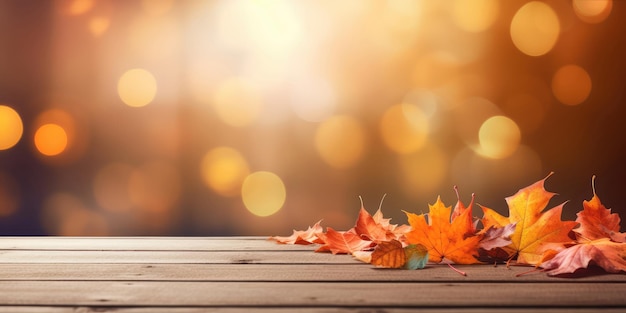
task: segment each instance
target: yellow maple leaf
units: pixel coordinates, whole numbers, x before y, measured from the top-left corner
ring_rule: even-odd
[[[481,206],[484,214],[482,223],[486,229],[492,226],[503,227],[509,224],[516,223],[516,228],[510,238],[512,243],[504,248],[511,258],[517,258],[517,263],[536,265],[541,262],[543,252],[549,249],[562,249],[565,244],[574,242],[569,236],[570,231],[578,224],[573,221],[561,221],[561,215],[564,203],[545,211],[549,201],[555,194],[545,190],[544,182],[552,173],[545,178],[527,187],[521,189],[512,196],[505,198],[509,208],[509,217],[505,217],[487,207]]]

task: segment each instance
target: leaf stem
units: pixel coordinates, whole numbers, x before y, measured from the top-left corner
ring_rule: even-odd
[[[531,270],[530,270],[516,274],[515,276],[518,277],[529,274],[540,271],[544,271],[536,267]]]
[[[467,276],[466,272],[460,270],[456,268],[449,263],[446,263],[452,270],[463,276]]]

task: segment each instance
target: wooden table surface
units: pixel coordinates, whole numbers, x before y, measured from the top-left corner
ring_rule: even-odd
[[[429,265],[421,271],[382,269],[353,260],[351,256],[314,253],[315,246],[280,245],[261,237],[139,237],[88,238],[66,237],[1,237],[0,242],[0,312],[115,312],[119,313],[174,312],[406,312],[418,309],[427,312],[483,312],[490,311],[577,312],[626,312],[626,274],[604,274],[575,278],[555,278],[539,273],[515,277],[530,268],[485,265],[457,266],[468,274],[461,276],[444,265]]]

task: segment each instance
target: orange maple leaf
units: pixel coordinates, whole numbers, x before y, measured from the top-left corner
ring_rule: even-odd
[[[511,224],[516,224],[515,230],[511,236],[511,244],[503,248],[511,259],[517,256],[517,262],[521,264],[530,264],[535,265],[540,263],[543,252],[549,249],[562,250],[565,244],[574,242],[568,235],[577,222],[572,221],[561,221],[562,204],[543,212],[550,200],[555,194],[545,190],[544,182],[552,173],[545,178],[527,187],[520,189],[515,195],[505,198],[509,208],[509,217],[505,217],[487,207],[481,206],[484,214],[482,221],[483,227],[488,228],[492,226],[501,227]]]
[[[317,249],[316,252],[325,252],[329,251],[333,254],[351,254],[357,251],[367,250],[371,248],[374,243],[368,240],[363,240],[359,234],[352,228],[348,231],[342,232],[337,231],[330,227],[327,227],[327,232],[324,234],[317,234],[324,241],[324,245]]]
[[[451,207],[446,207],[439,197],[434,205],[429,205],[429,213],[417,215],[413,213],[405,212],[408,218],[409,223],[412,229],[406,235],[407,241],[411,244],[421,244],[427,248],[429,255],[429,261],[439,263],[445,259],[453,262],[457,264],[468,264],[479,263],[475,256],[478,254],[477,249],[482,236],[473,233],[474,227],[471,214],[471,210],[462,210],[458,216],[451,220]]]
[[[556,275],[574,272],[579,269],[587,268],[591,261],[609,273],[626,272],[626,241],[623,233],[619,233],[620,227],[620,218],[617,213],[613,213],[602,204],[595,191],[594,181],[596,177],[592,177],[593,196],[591,200],[583,202],[583,210],[577,213],[576,221],[581,225],[573,230],[576,234],[578,243],[553,255],[548,261],[542,263],[541,267],[551,275]]]
[[[309,226],[307,230],[293,230],[292,236],[275,236],[269,237],[270,240],[274,240],[278,243],[285,244],[295,244],[306,245],[316,243],[321,244],[325,243],[318,237],[318,234],[323,233],[323,229],[321,226],[321,220],[311,226]]]
[[[620,227],[620,216],[616,213],[611,213],[611,209],[607,209],[601,202],[599,198],[596,194],[594,182],[595,176],[592,179],[592,184],[593,196],[591,200],[587,201],[583,201],[583,210],[577,213],[577,217],[576,221],[581,225],[573,230],[577,234],[577,238],[579,242],[583,240],[590,241],[603,238],[610,238],[616,242],[626,242],[626,233],[619,233]]]
[[[380,206],[373,216],[368,213],[365,209],[361,201],[361,206],[357,220],[354,228],[357,234],[361,235],[365,239],[373,241],[377,243],[388,241],[395,239],[399,241],[410,228],[406,225],[399,226],[395,224],[391,224],[389,219],[384,218]]]

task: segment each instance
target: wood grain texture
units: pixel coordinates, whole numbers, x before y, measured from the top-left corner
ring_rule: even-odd
[[[339,282],[335,283],[313,282],[217,282],[77,281],[73,282],[47,281],[2,281],[0,285],[0,303],[11,305],[63,305],[150,306],[244,306],[257,307],[280,306],[304,306],[375,307],[379,306],[398,307],[490,307],[494,308],[515,307],[548,307],[563,303],[570,307],[626,307],[625,284],[613,283],[583,283],[569,284],[531,283],[520,284],[512,283],[415,283],[411,282],[397,283],[393,282],[353,283]]]
[[[539,272],[515,276],[532,268],[485,265],[457,266],[468,274],[461,276],[444,265],[429,264],[425,269],[416,271],[381,269],[354,260],[351,256],[314,253],[315,246],[298,246],[280,245],[261,237],[196,238],[167,238],[161,237],[119,238],[0,237],[0,312],[109,312],[126,313],[163,312],[184,313],[207,312],[360,312],[392,312],[403,313],[417,309],[427,312],[497,312],[501,311],[566,312],[621,312],[626,310],[626,275],[589,272],[589,276],[573,278],[553,278]]]
[[[114,281],[230,281],[305,282],[309,281],[332,282],[465,282],[508,282],[512,283],[545,282],[568,284],[582,282],[593,282],[597,283],[612,282],[626,284],[626,277],[622,275],[608,275],[602,274],[570,278],[560,278],[550,277],[541,272],[518,276],[515,275],[528,271],[528,267],[501,267],[468,265],[460,265],[456,267],[466,272],[468,276],[462,276],[443,265],[428,265],[425,269],[412,271],[376,268],[368,264],[358,263],[318,264],[285,264],[281,265],[269,264],[163,264],[159,263],[135,264],[64,264],[20,263],[18,264],[0,264],[0,280],[72,281],[78,280],[91,281],[107,280]]]
[[[81,251],[92,250],[135,251],[161,251],[165,250],[186,251],[231,251],[252,250],[275,251],[310,251],[315,250],[316,245],[289,245],[279,244],[264,237],[113,237],[3,237],[0,241],[0,250],[77,250]]]

